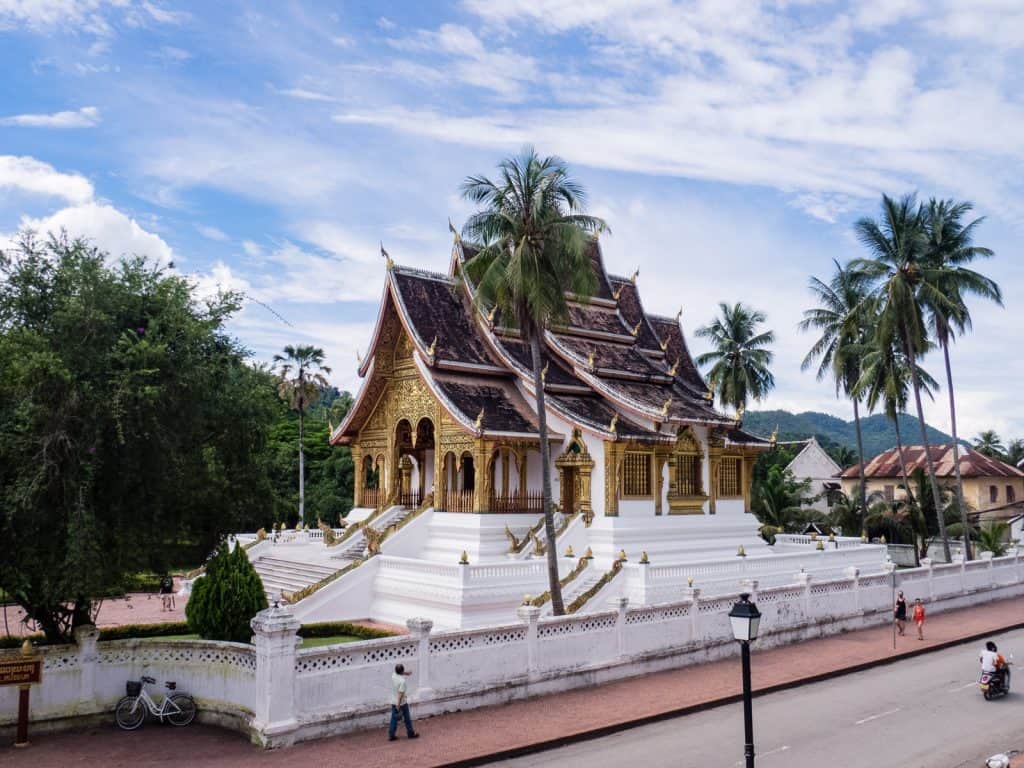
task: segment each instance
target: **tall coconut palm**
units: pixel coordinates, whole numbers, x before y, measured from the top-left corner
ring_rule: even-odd
[[[897,200],[883,195],[880,221],[865,216],[855,223],[857,237],[873,258],[855,260],[853,267],[861,270],[876,283],[876,297],[879,302],[878,321],[876,332],[877,343],[883,347],[897,345],[906,359],[910,374],[932,496],[937,508],[942,508],[940,489],[936,478],[922,405],[918,358],[924,353],[928,337],[923,294],[940,304],[939,271],[928,263],[923,210],[918,206],[914,195],[907,195]],[[949,543],[944,517],[939,514],[938,519],[946,562],[951,559]]]
[[[306,411],[318,402],[322,390],[330,385],[325,375],[331,373],[331,369],[324,365],[325,355],[321,348],[308,345],[293,346],[289,345],[283,348],[283,354],[274,355],[273,362],[277,375],[278,392],[281,398],[298,413],[299,425],[298,439],[299,455],[299,522],[304,521],[304,419]]]
[[[766,320],[765,314],[740,303],[730,306],[724,302],[719,304],[720,315],[709,324],[696,329],[696,336],[711,341],[712,351],[699,355],[695,361],[700,366],[712,365],[707,374],[707,381],[714,390],[723,406],[731,406],[742,413],[750,399],[761,400],[774,386],[774,379],[770,370],[773,354],[767,347],[776,340],[772,331],[759,331],[758,326]]]
[[[991,257],[994,251],[973,244],[974,233],[983,219],[977,218],[967,223],[963,222],[973,208],[972,203],[949,200],[937,200],[932,198],[924,210],[924,224],[928,241],[927,258],[930,268],[938,270],[937,295],[923,290],[922,299],[937,343],[943,351],[949,404],[955,473],[957,484],[957,498],[960,508],[962,525],[966,528],[968,524],[963,498],[963,486],[960,469],[955,400],[949,348],[956,333],[961,335],[971,328],[971,317],[965,301],[968,296],[976,296],[1002,304],[1001,290],[993,280],[967,267],[974,259]],[[965,539],[965,554],[971,558],[970,541]]]
[[[861,373],[863,356],[874,330],[870,296],[870,284],[862,272],[841,265],[834,260],[835,272],[827,284],[816,277],[811,278],[809,286],[819,306],[804,311],[804,318],[798,326],[802,331],[814,330],[821,334],[801,363],[801,369],[806,370],[818,362],[816,374],[819,381],[830,376],[835,383],[836,395],[844,395],[852,400],[857,443],[857,458],[860,478],[859,493],[861,515],[867,514],[864,471],[865,464],[859,407],[861,396],[853,393]]]
[[[595,235],[608,228],[602,219],[584,214],[585,191],[570,175],[565,163],[557,157],[540,158],[532,147],[525,147],[520,155],[500,162],[497,180],[472,175],[462,183],[462,196],[481,207],[464,225],[463,236],[479,248],[466,264],[467,277],[476,285],[475,299],[482,307],[497,307],[506,323],[515,324],[531,351],[542,468],[542,496],[549,586],[553,611],[557,616],[564,613],[558,570],[552,499],[541,343],[545,329],[568,318],[567,292],[586,299],[596,289],[596,280],[588,252]]]
[[[907,361],[894,344],[886,348],[874,348],[864,356],[862,374],[856,385],[857,394],[864,397],[869,410],[875,410],[880,404],[885,415],[894,425],[896,444],[902,478],[908,504],[913,507],[916,503],[906,465],[899,419],[900,414],[906,409],[912,377]],[[933,378],[919,365],[917,374],[925,393],[933,399],[932,390],[937,387]]]
[[[1007,462],[1015,466],[1024,461],[1024,440],[1020,439],[1013,439],[1006,445],[1005,455]]]
[[[999,458],[1003,456],[1005,452],[1005,448],[999,435],[993,430],[986,430],[979,433],[972,442],[974,449],[987,456],[995,458]]]

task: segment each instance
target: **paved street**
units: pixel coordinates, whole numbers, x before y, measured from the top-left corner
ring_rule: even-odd
[[[1024,713],[1024,693],[1018,691],[1001,700],[986,703],[977,688],[977,647],[968,644],[864,672],[755,699],[754,708],[757,765],[763,768],[813,768],[828,764],[848,768],[972,768],[995,752],[1024,746],[1021,718]],[[626,731],[615,735],[501,763],[509,768],[591,768],[596,765],[643,765],[647,768],[733,768],[742,764],[742,705],[735,704]],[[994,637],[1003,652],[1016,651],[1017,660],[1024,660],[1024,631]],[[814,664],[813,653],[805,661]]]

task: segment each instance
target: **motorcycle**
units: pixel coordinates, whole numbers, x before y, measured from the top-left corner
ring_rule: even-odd
[[[1010,670],[1008,665],[1001,670],[993,673],[983,672],[979,681],[979,685],[985,700],[990,700],[1010,694]]]

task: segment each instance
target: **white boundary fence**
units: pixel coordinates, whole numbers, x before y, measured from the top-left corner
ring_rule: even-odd
[[[265,610],[253,620],[254,645],[198,641],[130,640],[98,643],[96,630],[81,627],[76,645],[43,648],[43,683],[32,690],[32,728],[58,728],[90,718],[107,718],[124,690],[124,682],[147,673],[162,682],[170,678],[198,699],[202,718],[247,732],[258,743],[273,746],[370,727],[382,727],[388,705],[391,669],[400,660],[412,669],[410,697],[418,716],[488,705],[726,657],[736,652],[727,616],[736,594],[702,597],[700,589],[688,589],[683,600],[631,608],[627,598],[615,598],[607,611],[583,615],[540,619],[538,607],[522,606],[516,623],[479,629],[434,633],[429,619],[409,619],[410,636],[299,650],[298,622],[283,608]],[[815,581],[806,573],[795,574],[793,584],[760,588],[754,579],[746,584],[763,615],[757,649],[884,623],[891,619],[891,577],[887,573],[863,576],[852,567],[842,578]],[[895,583],[910,599],[921,597],[935,612],[1024,594],[1024,558],[1015,553],[1005,557],[895,571]],[[16,716],[17,690],[0,688],[0,727],[11,727]]]

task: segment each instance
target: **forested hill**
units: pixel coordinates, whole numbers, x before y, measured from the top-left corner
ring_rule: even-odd
[[[826,449],[839,445],[846,446],[856,452],[856,435],[854,422],[844,420],[828,414],[816,412],[806,412],[795,414],[783,410],[749,411],[743,415],[743,428],[758,435],[768,436],[778,427],[778,437],[779,441],[805,439],[815,436]],[[891,422],[881,413],[862,418],[861,424],[865,455],[869,458],[896,445],[895,430]],[[905,444],[920,444],[920,431],[918,418],[907,414],[900,414],[901,435]],[[929,441],[933,444],[953,442],[951,436],[934,428],[928,427]]]

